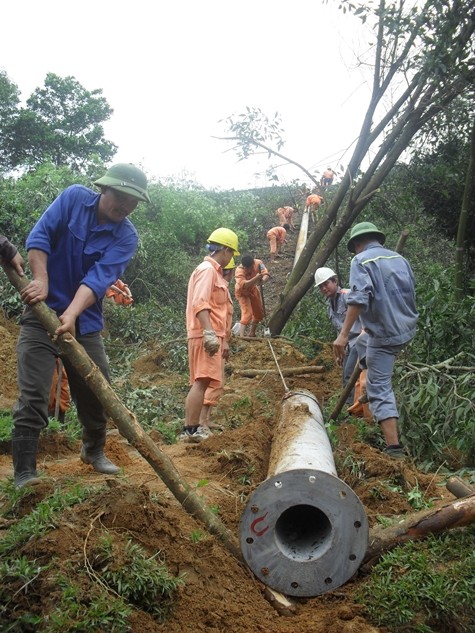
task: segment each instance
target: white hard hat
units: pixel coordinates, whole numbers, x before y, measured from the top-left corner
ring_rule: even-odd
[[[337,276],[335,272],[330,268],[322,267],[317,269],[314,276],[315,280],[315,284],[317,287],[321,284],[333,277]]]

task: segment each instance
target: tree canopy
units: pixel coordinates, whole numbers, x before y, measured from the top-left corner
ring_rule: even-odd
[[[62,78],[52,73],[47,74],[43,88],[37,88],[27,100],[25,107],[20,106],[20,92],[4,71],[0,71],[0,171],[7,172],[13,169],[36,166],[48,161],[58,167],[66,165],[78,170],[86,168],[90,163],[107,162],[113,157],[117,150],[116,145],[106,139],[104,135],[103,123],[108,120],[113,112],[99,89],[89,91],[71,76]]]

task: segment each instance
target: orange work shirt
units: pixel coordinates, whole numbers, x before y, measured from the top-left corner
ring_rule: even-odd
[[[312,194],[307,197],[306,201],[306,205],[309,206],[313,204],[317,205],[318,206],[323,202],[323,198],[317,194]]]
[[[267,233],[267,237],[269,240],[273,237],[277,238],[276,239],[277,244],[283,244],[286,238],[286,231],[287,230],[282,227],[272,227]]]
[[[188,285],[186,316],[187,338],[198,338],[203,336],[203,329],[197,317],[198,313],[203,310],[209,310],[211,324],[218,337],[227,338],[230,322],[230,315],[233,307],[227,281],[223,278],[221,267],[213,258],[206,256],[201,264],[195,269],[190,277]]]
[[[245,296],[250,296],[255,288],[259,287],[255,285],[246,289],[243,286],[244,282],[254,278],[259,272],[265,275],[269,273],[261,259],[255,259],[251,268],[244,268],[241,263],[236,269],[235,276],[236,283],[235,290],[236,297]]]
[[[286,208],[282,207],[277,209],[275,214],[278,218],[281,226],[286,223]]]

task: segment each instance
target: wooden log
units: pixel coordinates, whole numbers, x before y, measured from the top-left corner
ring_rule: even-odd
[[[447,480],[446,485],[447,490],[451,493],[458,498],[463,498],[471,495],[475,493],[474,488],[460,477],[456,476],[452,476]]]
[[[281,372],[283,376],[291,376],[312,373],[324,373],[326,369],[322,366],[300,366],[302,367],[285,368],[281,368]],[[262,376],[268,374],[279,374],[278,370],[272,368],[260,370],[256,369],[238,370],[234,370],[233,373],[240,376],[252,378],[258,376]]]
[[[68,358],[75,369],[98,399],[106,412],[120,432],[151,466],[187,512],[201,522],[211,534],[216,535],[229,552],[239,561],[243,561],[238,541],[195,492],[185,481],[175,467],[172,461],[153,441],[144,431],[133,412],[126,408],[100,370],[93,362],[84,349],[71,334],[67,333],[60,336],[56,342],[60,354]],[[58,316],[43,302],[31,306],[35,315],[52,337],[60,324]],[[30,282],[26,277],[19,277],[11,265],[1,262],[3,268],[11,282],[19,292]]]
[[[338,400],[332,412],[329,417],[332,421],[337,419],[346,402],[348,397],[355,385],[362,371],[360,367],[358,362],[357,362],[353,371]]]
[[[370,566],[383,554],[396,546],[411,540],[417,540],[432,534],[436,534],[451,529],[466,526],[475,522],[475,494],[444,505],[439,508],[421,511],[404,517],[396,524],[385,528],[377,526],[373,527],[370,532],[368,549],[364,560],[365,566]]]

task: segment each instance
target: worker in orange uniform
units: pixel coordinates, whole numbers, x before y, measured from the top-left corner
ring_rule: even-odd
[[[65,415],[70,406],[70,395],[67,375],[63,363],[60,358],[56,357],[56,367],[53,376],[48,407],[48,417],[56,418],[63,424],[65,420]]]
[[[285,223],[289,225],[291,230],[294,230],[295,228],[293,221],[293,216],[295,211],[293,207],[289,206],[285,206],[284,208],[285,212]]]
[[[280,207],[276,210],[275,214],[278,219],[279,225],[279,226],[283,226],[286,222],[286,211],[285,207]]]
[[[244,337],[246,328],[250,323],[250,329],[249,336],[254,337],[256,332],[257,325],[261,322],[264,317],[264,312],[261,288],[263,284],[267,282],[270,276],[264,264],[260,259],[256,259],[250,254],[246,254],[242,256],[241,265],[236,268],[236,283],[235,294],[240,306],[241,312],[239,336]]]
[[[332,185],[335,175],[334,171],[329,167],[323,172],[323,174],[320,181],[320,185],[324,188],[325,188]]]
[[[190,375],[190,389],[185,402],[185,425],[179,439],[189,442],[200,442],[209,438],[211,434],[209,427],[199,424],[206,391],[210,387],[215,390],[223,386],[224,364],[229,355],[228,339],[230,334],[232,318],[232,302],[227,283],[222,274],[222,269],[228,265],[232,257],[239,255],[237,235],[230,229],[222,227],[212,232],[207,241],[209,254],[193,272],[189,279],[187,296],[186,319]]]
[[[106,297],[111,298],[119,305],[127,306],[133,304],[133,299],[132,294],[127,284],[126,284],[119,279],[113,285],[109,287],[105,294]]]
[[[281,227],[274,227],[270,229],[267,233],[267,238],[270,244],[270,262],[274,263],[276,257],[280,255],[280,252],[283,246],[287,242],[286,238],[287,232],[290,228],[289,224],[285,224]]]
[[[320,206],[324,203],[324,198],[318,194],[314,193],[307,196],[306,201],[306,209],[312,217],[314,224],[317,220],[317,213]]]
[[[208,387],[205,393],[204,400],[200,415],[199,426],[206,427],[210,429],[215,428],[221,428],[221,426],[212,422],[211,419],[211,414],[212,408],[216,406],[224,390],[222,385],[219,387]],[[229,286],[234,276],[236,265],[234,257],[230,260],[229,264],[222,269],[222,276]],[[232,304],[228,304],[228,318],[226,328],[226,339],[229,341],[231,334],[231,328],[233,313],[233,308]],[[223,365],[223,385],[224,383],[224,363]]]

